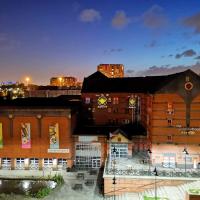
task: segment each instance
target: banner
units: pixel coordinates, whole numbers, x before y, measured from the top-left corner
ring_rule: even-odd
[[[49,130],[50,142],[50,149],[59,149],[59,128],[58,123],[56,123],[54,124],[49,126]]]
[[[137,99],[136,98],[138,97],[133,97],[132,95],[129,99],[129,103],[128,101],[129,105],[129,108],[136,108],[136,103]]]
[[[0,148],[3,148],[3,136],[2,123],[0,123]]]
[[[21,134],[22,144],[22,148],[31,148],[31,143],[30,128],[30,123],[21,123]]]

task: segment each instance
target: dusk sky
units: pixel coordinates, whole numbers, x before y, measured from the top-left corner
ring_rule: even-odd
[[[76,76],[80,80],[96,71],[96,66],[101,63],[124,64],[126,75],[144,75],[146,71],[153,69],[160,71],[172,68],[178,69],[181,66],[194,66],[200,68],[200,0],[192,0],[128,0],[0,0],[0,82],[5,81],[23,81],[25,76],[30,76],[32,83],[39,84],[49,84],[50,77],[55,76]]]

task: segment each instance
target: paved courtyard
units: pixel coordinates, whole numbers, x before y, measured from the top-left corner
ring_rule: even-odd
[[[144,195],[150,196],[154,196],[155,191],[154,189],[150,189],[146,191],[139,193],[126,193],[116,197],[112,196],[108,197],[103,197],[99,192],[99,188],[96,184],[97,180],[97,175],[92,175],[87,172],[68,172],[62,171],[58,173],[62,173],[65,183],[61,186],[52,191],[50,195],[44,198],[44,200],[105,200],[143,200]],[[200,188],[200,179],[189,183],[180,185],[177,187],[170,186],[157,188],[157,192],[158,196],[166,197],[170,200],[184,200],[187,189],[191,189]],[[25,177],[38,177],[52,175],[58,172],[48,170],[43,173],[42,171],[31,171],[11,170],[0,170],[0,177],[8,177],[12,178]],[[34,198],[23,197],[19,195],[7,195],[1,194],[0,199],[11,200],[34,200]],[[84,177],[82,176],[84,173]]]

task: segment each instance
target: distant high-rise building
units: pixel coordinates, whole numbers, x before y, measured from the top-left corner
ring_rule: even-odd
[[[59,86],[72,87],[76,87],[81,85],[77,82],[77,78],[73,77],[52,77],[50,80],[50,85],[53,86]]]
[[[101,64],[97,66],[97,71],[99,71],[105,75],[110,78],[115,78],[124,77],[124,65],[122,64]]]

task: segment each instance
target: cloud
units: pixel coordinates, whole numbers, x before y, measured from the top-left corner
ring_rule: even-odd
[[[146,47],[152,48],[158,46],[157,41],[154,40],[153,39],[150,43],[145,45],[145,47]]]
[[[123,51],[123,49],[121,48],[111,48],[113,49],[104,50],[104,54],[118,53]]]
[[[175,58],[178,59],[182,57],[192,57],[197,54],[193,49],[188,49],[190,50],[187,50],[183,52],[180,54],[176,54]]]
[[[169,54],[168,57],[173,57],[173,54]]]
[[[127,17],[125,12],[123,11],[116,11],[115,15],[112,20],[112,26],[117,29],[121,29],[127,26],[131,21],[132,20],[128,17]]]
[[[195,59],[200,60],[200,56],[198,56],[193,59]]]
[[[130,69],[126,71],[127,74],[125,75],[130,76],[147,76],[164,75],[171,74],[187,70],[188,69],[190,69],[199,74],[200,74],[200,64],[198,61],[197,63],[190,66],[186,66],[180,65],[169,67],[171,65],[167,65],[157,66],[155,65],[148,68],[144,70],[139,71],[135,71]]]
[[[200,33],[200,13],[198,13],[194,15],[186,18],[183,20],[183,25],[185,25],[185,26],[193,28],[195,33]]]
[[[143,13],[142,18],[143,23],[145,27],[149,28],[154,29],[160,28],[166,26],[167,22],[168,22],[167,18],[164,13],[163,8],[157,5],[153,5],[150,9]]]
[[[83,10],[80,14],[80,21],[85,22],[92,22],[100,20],[101,18],[100,12],[96,11],[98,10],[92,9],[87,9]]]

